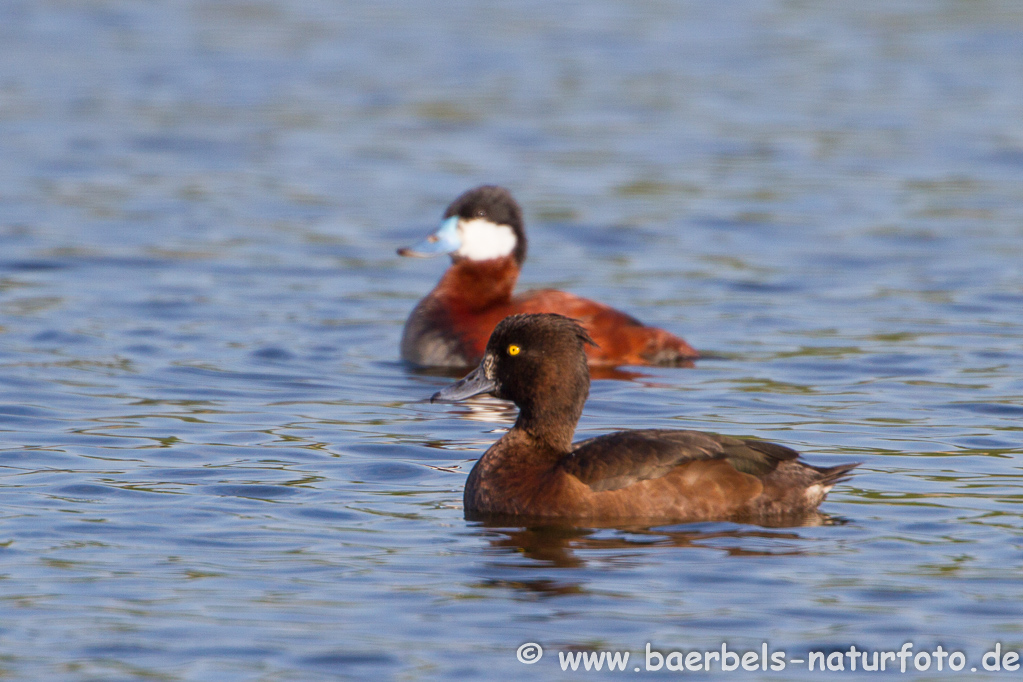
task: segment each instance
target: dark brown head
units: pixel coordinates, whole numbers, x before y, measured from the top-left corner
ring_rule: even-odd
[[[507,317],[499,323],[489,339],[483,359],[478,368],[460,381],[434,395],[431,400],[459,400],[483,393],[491,393],[497,397],[513,401],[521,410],[516,426],[560,446],[569,444],[589,391],[590,378],[583,346],[594,343],[584,328],[576,320],[555,314],[522,314]]]
[[[400,249],[397,253],[404,256],[428,256],[440,253],[450,253],[453,259],[484,260],[512,256],[521,267],[526,257],[527,241],[525,236],[521,209],[509,191],[499,186],[485,185],[468,190],[453,201],[446,209],[440,229],[415,247]]]

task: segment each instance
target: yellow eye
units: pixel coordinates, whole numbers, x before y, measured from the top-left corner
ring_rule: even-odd
[[[521,349],[518,345],[512,344],[507,347],[507,353],[512,356],[518,355],[521,351]]]

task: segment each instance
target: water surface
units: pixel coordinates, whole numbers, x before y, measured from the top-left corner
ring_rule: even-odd
[[[0,678],[62,680],[568,679],[588,675],[559,671],[558,653],[581,649],[686,651],[711,649],[813,651],[947,648],[967,654],[966,674],[994,644],[1022,652],[1023,207],[1023,12],[1014,2],[547,3],[239,2],[224,3],[14,2],[0,6],[0,626]],[[522,284],[561,287],[629,311],[721,357],[688,370],[639,368],[629,380],[597,380],[579,429],[584,436],[624,427],[680,427],[764,437],[798,448],[814,463],[865,462],[855,479],[836,488],[822,508],[833,524],[779,529],[718,523],[641,528],[553,529],[482,525],[462,518],[461,491],[468,469],[515,415],[496,401],[453,406],[421,402],[450,378],[411,371],[396,360],[403,319],[444,270],[442,261],[402,261],[393,252],[430,231],[453,196],[482,181],[507,184],[523,202],[532,246]],[[536,666],[518,663],[515,649],[530,641],[547,650]],[[795,664],[782,673],[745,673],[746,679],[816,679]]]

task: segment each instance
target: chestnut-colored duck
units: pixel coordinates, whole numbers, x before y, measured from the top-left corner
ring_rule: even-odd
[[[687,365],[700,354],[683,340],[659,328],[647,326],[627,314],[600,303],[557,290],[546,289],[511,295],[526,255],[527,243],[520,206],[506,189],[495,186],[479,186],[464,193],[447,207],[440,229],[415,247],[398,249],[402,256],[426,256],[449,253],[453,262],[434,289],[418,303],[406,322],[401,343],[401,357],[417,366],[466,367],[478,364],[494,326],[508,315],[523,313],[558,313],[579,320],[598,345],[586,349],[590,366],[609,367],[621,365]]]
[[[775,523],[813,513],[836,483],[846,479],[856,463],[821,468],[804,463],[795,450],[773,443],[695,431],[664,429],[625,430],[573,443],[572,438],[589,391],[590,379],[584,348],[594,343],[585,329],[570,318],[549,314],[526,314],[507,317],[493,330],[480,365],[463,379],[433,395],[431,401],[456,401],[486,392],[515,403],[520,411],[513,428],[486,451],[471,471],[464,492],[464,507],[467,518],[517,517],[604,522],[647,520],[688,522],[714,520]]]

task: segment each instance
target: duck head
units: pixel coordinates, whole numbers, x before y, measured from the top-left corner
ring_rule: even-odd
[[[439,229],[417,245],[397,250],[399,255],[427,257],[445,253],[450,254],[454,262],[461,260],[483,261],[511,256],[520,266],[525,259],[527,242],[524,233],[521,209],[508,190],[498,186],[485,185],[468,190],[453,201],[446,210]]]
[[[521,409],[516,427],[560,447],[568,447],[589,391],[590,379],[584,348],[585,344],[594,344],[586,330],[573,319],[555,314],[521,314],[507,317],[498,324],[488,342],[484,356],[479,366],[463,379],[433,395],[430,402],[462,400],[485,392],[514,403]]]

